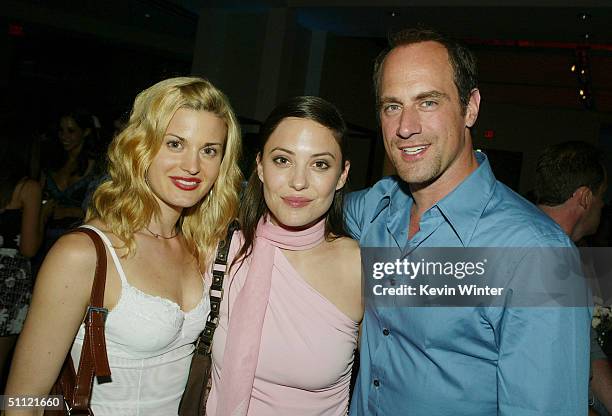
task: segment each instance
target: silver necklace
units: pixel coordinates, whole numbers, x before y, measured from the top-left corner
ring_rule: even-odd
[[[172,235],[168,237],[166,237],[160,234],[152,232],[147,226],[143,227],[153,236],[157,239],[164,239],[168,240],[177,237],[178,233],[178,231],[175,231],[174,235]]]

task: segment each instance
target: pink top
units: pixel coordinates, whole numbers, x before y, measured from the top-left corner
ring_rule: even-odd
[[[351,371],[358,330],[358,325],[301,278],[279,248],[275,248],[275,253],[270,295],[264,322],[260,349],[248,414],[249,416],[292,415],[326,415],[347,415]],[[241,267],[234,266],[228,278],[224,282],[225,290],[219,317],[220,321],[215,333],[213,345],[212,389],[207,402],[207,414],[214,415],[218,398],[218,386],[221,375],[228,325],[234,301],[244,285],[250,263],[248,258]],[[239,233],[234,236],[230,250],[230,258],[234,257],[243,239]]]

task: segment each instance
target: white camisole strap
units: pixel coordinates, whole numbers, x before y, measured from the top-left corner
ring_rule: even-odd
[[[125,274],[121,265],[117,254],[111,242],[105,234],[101,231],[95,227],[91,225],[82,225],[78,228],[87,228],[92,230],[98,234],[102,239],[107,248],[111,255],[115,265],[117,271],[122,281],[122,285],[129,285],[126,278]]]

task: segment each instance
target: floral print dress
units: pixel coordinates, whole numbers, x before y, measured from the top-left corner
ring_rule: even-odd
[[[5,209],[0,212],[0,336],[16,335],[20,333],[27,313],[31,297],[33,282],[30,261],[19,253],[19,243],[22,212],[18,209]]]

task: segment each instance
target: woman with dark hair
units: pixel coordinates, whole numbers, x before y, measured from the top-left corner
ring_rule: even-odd
[[[359,324],[362,318],[360,254],[357,243],[348,238],[343,226],[342,196],[350,165],[345,152],[345,124],[337,109],[325,100],[315,97],[296,97],[278,106],[265,121],[260,134],[262,143],[256,158],[256,168],[248,182],[240,209],[241,233],[233,240],[230,252],[232,263],[225,285],[218,326],[213,341],[213,382],[206,413],[219,416],[232,415],[345,415],[348,409],[350,377]]]
[[[42,238],[41,211],[41,189],[38,182],[28,177],[26,165],[28,157],[24,143],[15,139],[24,133],[4,125],[0,130],[0,189],[0,376],[2,380],[0,385],[4,385],[3,375],[5,365],[18,335],[21,331],[29,305],[33,282],[29,258],[37,252]]]
[[[45,251],[68,229],[80,222],[85,214],[81,206],[86,194],[88,186],[93,177],[97,154],[94,150],[98,144],[97,130],[93,115],[84,109],[74,109],[63,113],[60,117],[58,131],[59,146],[55,146],[42,162],[44,166],[42,181],[43,191],[43,199],[47,201],[50,212],[45,241]]]

